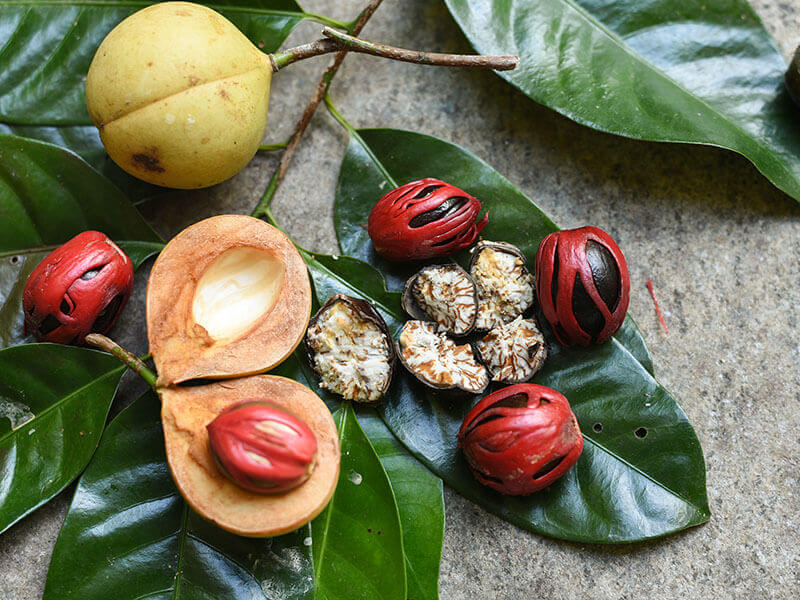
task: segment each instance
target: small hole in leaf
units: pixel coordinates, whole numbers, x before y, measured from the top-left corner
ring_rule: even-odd
[[[636,429],[634,433],[636,437],[640,439],[644,439],[647,435],[648,434],[648,430],[643,427],[639,427],[641,428]]]
[[[601,433],[603,430],[603,424],[598,422],[593,425],[593,430],[597,433]]]
[[[41,336],[45,336],[51,333],[61,325],[60,321],[59,321],[51,314],[46,317],[42,322],[39,327],[39,333]]]

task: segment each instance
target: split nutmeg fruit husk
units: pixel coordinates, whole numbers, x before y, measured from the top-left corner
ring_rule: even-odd
[[[333,494],[338,478],[340,453],[337,430],[329,410],[314,392],[297,382],[278,376],[257,375],[277,365],[291,354],[302,339],[310,316],[311,292],[306,266],[293,244],[281,231],[257,219],[239,215],[212,217],[189,227],[170,241],[153,266],[147,289],[147,325],[151,353],[159,374],[157,386],[162,402],[162,419],[168,463],[180,493],[199,514],[234,534],[255,537],[280,535],[304,525],[322,511]],[[230,481],[217,466],[211,451],[207,426],[230,407],[250,399],[263,399],[298,418],[309,427],[317,441],[316,464],[306,482],[281,494],[262,495],[248,491]],[[185,387],[178,383],[196,380],[218,379],[223,381]]]

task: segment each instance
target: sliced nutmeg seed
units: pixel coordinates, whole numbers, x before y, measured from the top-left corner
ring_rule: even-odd
[[[381,316],[368,302],[341,294],[337,294],[328,300],[311,320],[306,336],[306,345],[311,365],[321,379],[320,386],[346,399],[362,402],[378,402],[388,390],[391,381],[395,356],[393,343],[387,327]]]
[[[486,366],[494,382],[509,383],[521,383],[527,381],[543,366],[548,354],[544,338],[535,321],[531,319],[524,319],[520,316],[511,322],[496,327],[474,345],[480,359]]]
[[[534,279],[527,267],[525,256],[516,246],[503,242],[480,241],[473,249],[470,264],[470,273],[476,285],[478,301],[478,313],[476,321],[476,329],[489,330],[501,324],[510,322],[526,311],[533,305],[535,297],[535,286]]]
[[[435,265],[426,267],[410,278],[406,284],[402,298],[403,307],[415,320],[433,320],[450,334],[457,336],[467,335],[474,329],[478,306],[475,284],[467,272],[456,264],[449,265]]]
[[[399,356],[402,363],[414,376],[427,386],[441,390],[453,390],[457,389],[474,394],[482,393],[489,384],[489,376],[485,367],[476,361],[471,348],[468,344],[458,345],[452,340],[434,323],[416,320],[410,320],[403,326],[398,339]]]

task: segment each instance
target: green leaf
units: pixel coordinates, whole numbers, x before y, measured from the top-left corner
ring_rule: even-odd
[[[438,580],[444,531],[444,503],[441,480],[427,469],[404,448],[382,422],[373,409],[367,407],[357,409],[358,421],[378,456],[385,471],[397,502],[402,529],[408,591],[407,596],[416,600],[429,600],[438,598]],[[271,373],[293,379],[311,388],[334,410],[342,405],[341,399],[318,386],[319,380],[313,373],[302,350],[298,350]],[[324,282],[322,261],[333,261],[331,257],[303,252],[310,268],[317,270],[316,281]],[[343,256],[344,264],[351,261],[354,265],[365,265]],[[356,279],[363,279],[357,272]]]
[[[117,416],[107,429],[93,460],[80,480],[52,556],[43,598],[47,600],[97,600],[135,598],[167,599],[296,600],[311,598],[313,585],[308,526],[290,534],[270,539],[248,539],[229,534],[205,521],[189,509],[175,487],[166,461],[158,397],[149,391]]]
[[[531,98],[584,125],[612,133],[645,140],[697,143],[727,148],[745,156],[776,186],[800,201],[800,129],[797,125],[797,110],[784,87],[785,62],[753,9],[743,0],[657,0],[646,2],[611,2],[603,0],[445,0],[450,11],[476,50],[484,54],[519,54],[521,66],[500,75]]]
[[[17,125],[91,125],[84,99],[85,76],[96,50],[109,31],[126,17],[151,3],[127,0],[103,2],[16,0],[0,0],[0,51],[0,122]],[[221,12],[266,53],[276,50],[295,26],[305,15],[294,0],[239,0],[221,4],[205,3]]]
[[[396,499],[401,521],[408,587],[407,596],[415,600],[438,600],[439,571],[444,533],[444,502],[442,481],[415,459],[397,440],[373,409],[366,408],[358,410],[358,421],[378,456],[388,476]]]
[[[380,411],[389,428],[408,449],[460,493],[520,527],[559,538],[594,543],[629,542],[661,536],[706,521],[709,517],[702,450],[690,423],[671,395],[653,379],[641,356],[635,356],[617,339],[593,348],[564,350],[550,337],[552,352],[545,367],[532,381],[557,389],[569,398],[586,439],[584,453],[574,469],[547,490],[525,498],[505,497],[477,484],[456,448],[456,432],[473,401],[452,402],[438,398],[398,367],[398,377]],[[424,135],[390,130],[366,130],[353,137],[340,175],[336,217],[342,249],[365,253],[364,245],[348,238],[348,231],[358,231],[357,227],[343,228],[345,214],[366,216],[383,191],[389,191],[381,176],[403,183],[426,175],[440,177],[485,200],[491,216],[484,237],[515,242],[531,258],[542,236],[553,228],[552,223],[486,164],[457,146]],[[323,260],[317,256],[309,265],[320,302],[336,290],[373,300],[394,332],[406,318],[398,308],[398,292],[376,291],[380,277],[373,267],[343,257]],[[375,169],[383,175],[367,178],[364,168]],[[358,184],[368,179],[376,184],[372,189]],[[648,432],[642,439],[633,433],[642,427]],[[633,346],[645,350],[636,335]]]
[[[32,344],[0,350],[0,533],[58,494],[83,470],[93,454],[104,427],[108,411],[124,369],[111,355],[91,350],[52,344]]]
[[[174,192],[176,191],[150,184],[128,174],[116,165],[107,154],[100,139],[98,131],[93,125],[61,126],[40,126],[12,125],[0,123],[0,134],[11,134],[50,143],[69,150],[77,154],[99,173],[108,179],[122,191],[132,202],[136,203],[156,196]]]
[[[333,414],[339,431],[342,456],[340,478],[332,500],[323,513],[312,522],[313,551],[315,579],[315,599],[336,600],[348,600],[352,598],[391,599],[403,600],[407,599],[402,536],[398,508],[388,479],[379,459],[363,432],[349,403],[345,403]]]
[[[102,231],[118,242],[128,254],[136,267],[163,247],[162,241],[120,191],[73,153],[53,145],[15,136],[0,134],[0,348],[25,342],[21,299],[26,279],[35,266],[54,248],[83,231],[93,229]]]

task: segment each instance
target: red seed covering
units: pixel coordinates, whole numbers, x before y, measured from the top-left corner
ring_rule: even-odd
[[[91,332],[105,333],[113,325],[129,298],[133,283],[133,265],[128,256],[105,234],[95,231],[86,231],[73,238],[47,255],[28,277],[23,294],[23,304],[26,333],[32,334],[42,341],[69,344],[82,344],[86,335]]]
[[[306,423],[267,400],[252,399],[235,404],[221,413],[207,426],[212,455],[223,473],[237,485],[249,491],[262,494],[283,492],[298,487],[309,478],[315,465],[317,446],[316,437]]]
[[[475,221],[481,209],[481,201],[456,187],[436,178],[426,178],[418,181],[411,182],[392,190],[382,197],[372,210],[369,217],[368,232],[377,252],[391,261],[410,261],[436,257],[447,256],[472,245],[488,221],[488,212],[479,222]]]
[[[628,308],[630,292],[630,280],[626,261],[618,245],[607,233],[595,227],[586,226],[578,229],[555,232],[544,238],[537,252],[535,266],[537,294],[542,311],[560,343],[567,346],[597,344],[602,343],[618,331],[624,320]]]
[[[583,438],[576,419],[566,398],[553,389],[533,384],[517,384],[499,390],[483,398],[466,416],[458,434],[459,445],[476,479],[482,484],[504,494],[515,495],[527,495],[547,487],[567,472],[577,461],[583,449]]]

